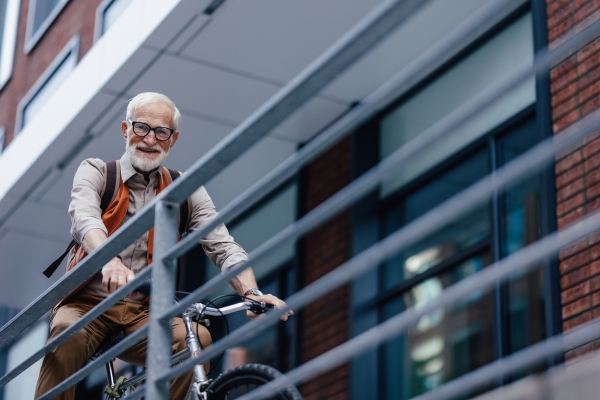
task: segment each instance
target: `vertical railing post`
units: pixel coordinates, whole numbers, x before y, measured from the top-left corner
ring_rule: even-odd
[[[157,317],[162,315],[173,303],[176,279],[175,263],[163,260],[163,256],[177,243],[179,205],[163,201],[157,204],[155,210],[155,219],[153,253],[153,260],[150,321],[146,363],[148,371],[148,381],[146,393],[146,400],[167,400],[169,396],[169,382],[158,382],[156,378],[170,368],[171,345],[172,339],[172,318],[161,320]]]

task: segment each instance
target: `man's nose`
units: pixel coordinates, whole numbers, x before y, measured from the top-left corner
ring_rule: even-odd
[[[157,142],[154,130],[153,129],[144,137],[144,141],[147,145],[152,146],[156,144]]]

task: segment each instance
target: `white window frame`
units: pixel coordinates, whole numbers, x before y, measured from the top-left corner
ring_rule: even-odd
[[[6,20],[8,23],[4,24],[4,33],[2,36],[2,42],[0,45],[0,91],[8,81],[12,75],[17,32],[20,7],[20,0],[7,0]]]
[[[74,36],[60,52],[40,77],[25,95],[18,104],[15,125],[15,136],[20,132],[23,126],[23,115],[24,111],[27,106],[52,76],[61,64],[69,58],[75,58],[77,64],[80,39],[79,35]]]
[[[95,22],[94,35],[94,44],[103,34],[104,18],[104,14],[106,10],[113,2],[118,0],[103,0],[99,5],[96,10]]]
[[[28,21],[27,19],[26,35],[24,49],[25,54],[28,54],[35,46],[47,30],[52,23],[57,17],[68,2],[70,0],[60,0],[60,1],[42,23],[36,33],[33,32],[33,26],[36,4],[38,0],[29,0]]]
[[[5,135],[6,129],[5,131],[5,126],[0,126],[0,155],[2,154],[4,150]]]

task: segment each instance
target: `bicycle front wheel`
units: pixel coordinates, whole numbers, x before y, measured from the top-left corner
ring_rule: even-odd
[[[256,388],[278,377],[283,376],[280,372],[271,367],[259,364],[246,364],[227,371],[219,376],[207,389],[208,400],[231,400],[236,399]],[[265,400],[302,400],[302,397],[295,386],[292,385],[280,391],[265,398]]]

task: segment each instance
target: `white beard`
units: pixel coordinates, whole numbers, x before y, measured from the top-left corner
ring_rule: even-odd
[[[142,157],[138,157],[136,150],[143,143],[139,142],[131,146],[129,144],[129,134],[126,144],[126,151],[130,158],[131,163],[133,167],[142,171],[150,171],[155,169],[159,167],[167,157],[168,153],[163,150],[158,144],[151,150],[155,150],[159,151],[158,155],[153,159]],[[143,147],[147,147],[145,144]]]

